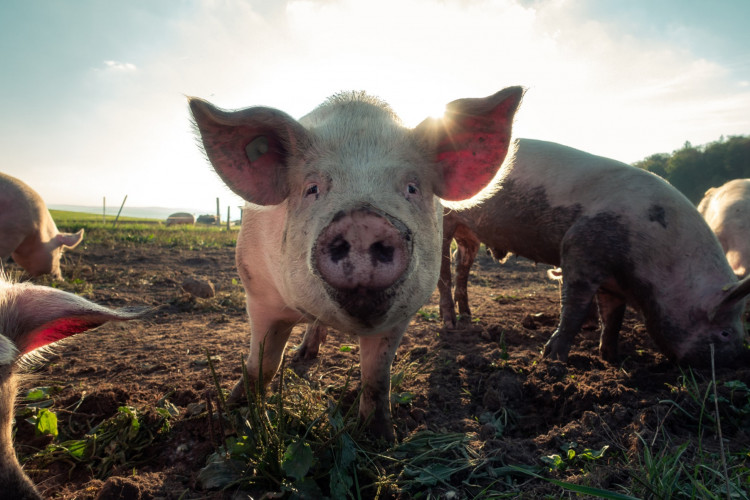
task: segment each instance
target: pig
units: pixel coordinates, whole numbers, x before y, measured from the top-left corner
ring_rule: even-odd
[[[31,276],[50,274],[57,279],[62,279],[60,268],[60,260],[63,249],[73,249],[83,240],[84,230],[80,230],[76,233],[60,233],[43,200],[33,189],[18,179],[0,172],[0,260],[10,256]]]
[[[445,210],[441,274],[439,284],[441,317],[447,327],[455,326],[456,318],[451,291],[450,244],[455,237],[458,245],[455,299],[462,315],[470,316],[467,293],[467,277],[481,240],[498,260],[510,253],[562,268],[561,315],[557,328],[543,349],[545,357],[566,361],[573,338],[579,331],[596,296],[602,325],[599,350],[604,361],[617,361],[617,341],[627,303],[642,313],[647,330],[660,350],[673,360],[701,366],[709,361],[710,343],[715,346],[717,361],[730,361],[741,349],[745,333],[741,319],[745,298],[750,291],[750,280],[738,281],[713,233],[690,201],[661,177],[631,166],[554,143],[520,138],[500,171],[496,192],[479,204]]]
[[[266,386],[278,369],[292,326],[301,322],[333,328],[359,337],[362,391],[358,416],[368,421],[371,434],[393,442],[395,437],[390,415],[390,367],[404,331],[413,316],[434,290],[439,273],[443,199],[456,201],[471,198],[491,183],[507,152],[514,115],[523,94],[521,87],[510,87],[485,98],[460,99],[448,104],[443,118],[428,118],[413,129],[405,127],[387,104],[363,92],[344,92],[333,96],[299,121],[274,108],[253,107],[235,111],[224,111],[203,100],[191,97],[189,104],[206,156],[225,183],[246,201],[236,252],[236,265],[246,293],[251,332],[248,371],[255,385]],[[244,398],[243,384],[236,384],[229,399],[236,402]]]
[[[712,188],[707,191],[699,204],[698,209],[717,236],[729,263],[736,275],[741,279],[747,276],[750,269],[750,179],[734,179],[717,188]]]
[[[10,283],[0,271],[0,489],[2,498],[27,499],[38,499],[42,498],[33,484],[21,469],[12,445],[12,424],[14,416],[14,405],[17,389],[15,375],[18,365],[23,363],[23,357],[54,342],[91,329],[110,321],[125,321],[139,318],[148,312],[148,308],[134,308],[114,310],[103,307],[70,293],[29,283]]]

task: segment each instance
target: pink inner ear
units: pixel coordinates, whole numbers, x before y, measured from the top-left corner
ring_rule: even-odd
[[[84,317],[65,317],[48,323],[24,336],[23,340],[19,346],[20,353],[25,354],[39,348],[79,333],[89,330],[102,324],[102,321],[93,321]]]
[[[441,164],[448,166],[444,170],[445,191],[440,196],[448,201],[457,201],[470,198],[478,193],[491,182],[505,158],[509,147],[509,136],[499,137],[495,134],[465,132],[450,136],[451,146],[445,147],[444,151],[436,157]]]
[[[280,178],[283,174],[285,160],[282,146],[277,137],[267,130],[258,127],[213,125],[211,133],[203,133],[204,147],[214,168],[231,189],[245,199],[254,203],[265,205],[277,204],[284,200],[286,193],[279,187],[284,185]],[[268,138],[268,152],[251,162],[247,156],[245,148],[252,140],[261,135]]]

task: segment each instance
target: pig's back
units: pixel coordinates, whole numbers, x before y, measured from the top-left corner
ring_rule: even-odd
[[[519,139],[514,157],[503,166],[496,193],[481,204],[460,211],[456,214],[476,233],[479,239],[492,248],[503,249],[539,262],[559,265],[561,242],[570,228],[584,217],[589,219],[605,214],[621,222],[630,234],[622,236],[636,239],[639,247],[633,250],[636,255],[649,252],[648,247],[657,248],[679,243],[690,254],[699,252],[713,237],[690,201],[663,179],[653,174],[620,162],[554,143],[528,139]]]

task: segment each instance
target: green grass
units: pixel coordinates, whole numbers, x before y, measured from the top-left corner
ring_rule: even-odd
[[[82,467],[92,471],[97,478],[106,478],[113,467],[131,468],[147,462],[149,458],[148,452],[155,444],[167,438],[172,420],[179,415],[179,410],[164,396],[154,408],[137,409],[129,406],[120,407],[115,415],[95,423],[90,427],[72,417],[85,398],[85,392],[71,408],[55,408],[52,396],[58,389],[53,387],[39,387],[29,391],[16,411],[16,421],[24,420],[33,426],[37,435],[46,435],[52,438],[49,444],[25,457],[21,457],[22,462],[30,461],[45,468],[55,461],[70,464],[71,468]],[[58,418],[58,414],[68,416]]]
[[[53,219],[58,225],[61,223],[65,224],[79,222],[102,222],[102,215],[89,213],[58,210],[49,209],[49,211]],[[161,222],[157,219],[149,219],[133,217],[120,216],[117,222],[125,222],[142,221],[147,220],[156,223]],[[110,215],[106,215],[104,222],[114,223],[116,216]]]
[[[85,230],[83,244],[91,243],[112,246],[133,247],[137,245],[151,245],[160,247],[193,249],[204,247],[235,247],[239,227],[234,226],[227,230],[224,226],[190,225],[178,225],[167,227],[158,220],[127,217],[121,217],[115,226],[113,216],[107,216],[107,222],[101,222],[101,215],[54,210],[49,210],[59,230],[65,232],[75,232],[81,229]]]
[[[149,224],[126,222],[119,222],[115,227],[111,223],[91,222],[68,222],[62,221],[57,223],[58,228],[64,232],[74,232],[80,229],[85,229],[83,244],[96,244],[108,246],[133,247],[139,245],[151,245],[160,247],[192,249],[210,247],[235,247],[239,228],[233,226],[228,232],[225,228],[214,226],[172,226],[168,227],[158,224]]]

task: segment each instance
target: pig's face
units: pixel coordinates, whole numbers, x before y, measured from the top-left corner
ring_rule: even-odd
[[[14,261],[24,268],[29,275],[34,276],[49,274],[58,279],[62,279],[60,267],[60,260],[64,251],[68,249],[73,249],[82,241],[84,233],[83,228],[76,233],[59,233],[52,222],[50,233],[53,235],[45,242],[35,241],[32,243],[19,248],[12,254]]]
[[[386,104],[360,93],[340,94],[297,122],[277,110],[256,107],[228,113],[194,98],[190,104],[207,154],[216,170],[233,190],[255,205],[284,205],[283,230],[279,244],[284,298],[299,312],[337,328],[361,335],[390,328],[414,313],[427,300],[435,286],[439,268],[442,231],[442,209],[438,197],[454,200],[471,198],[492,180],[509,147],[512,117],[523,93],[520,88],[511,88],[485,99],[455,101],[449,106],[446,120],[428,119],[415,129],[405,128]]]
[[[663,349],[681,362],[696,366],[706,366],[711,361],[711,345],[713,345],[715,363],[720,364],[729,363],[741,353],[746,334],[742,319],[744,315],[745,305],[745,297],[750,291],[750,278],[724,286],[710,303],[709,307],[689,310],[682,309],[683,314],[678,318],[676,314],[672,321],[682,320],[685,324],[677,330],[669,324],[662,328],[662,340],[666,343]]]
[[[299,309],[348,331],[375,328],[386,328],[403,318],[405,308],[412,315],[431,292],[430,269],[437,266],[442,211],[433,191],[433,180],[419,143],[409,130],[390,120],[375,116],[373,121],[380,126],[357,131],[312,120],[308,134],[311,144],[290,167],[290,182],[295,187],[288,197],[287,217],[281,251],[284,266],[298,271],[285,274],[289,290],[302,292],[293,294]],[[386,114],[384,110],[367,105],[360,113]]]

